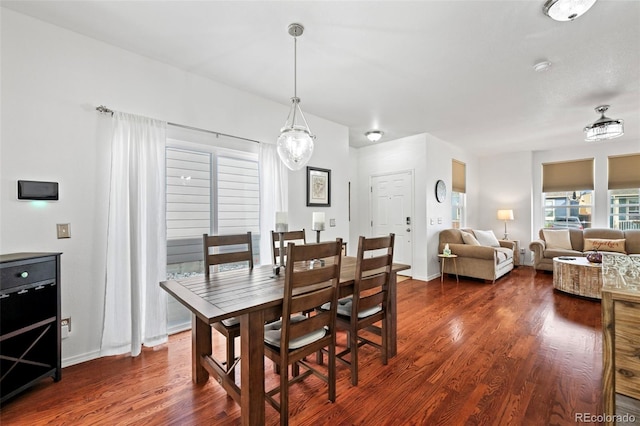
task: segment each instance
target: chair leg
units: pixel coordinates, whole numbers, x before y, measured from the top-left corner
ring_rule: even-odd
[[[358,336],[357,331],[353,331],[349,333],[350,337],[349,341],[351,354],[350,366],[351,374],[351,381],[353,386],[357,386],[358,382],[358,341],[357,343]]]
[[[280,382],[280,426],[288,426],[288,411],[289,389],[289,384],[288,369],[286,366],[283,370],[281,367]]]
[[[329,346],[328,357],[328,394],[329,400],[333,403],[336,399],[336,353],[335,340],[334,343]],[[320,356],[322,356],[322,352],[320,352]]]
[[[386,314],[382,321],[381,328],[382,345],[381,349],[382,361],[383,365],[387,365],[388,361],[388,338],[387,334],[388,328],[388,322]]]
[[[226,349],[227,364],[226,369],[228,373],[231,369],[231,366],[233,366],[235,361],[235,337],[233,336],[227,336]]]

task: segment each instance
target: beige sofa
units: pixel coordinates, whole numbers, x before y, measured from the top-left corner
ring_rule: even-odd
[[[568,229],[571,243],[571,250],[552,248],[548,248],[544,236],[543,230],[539,230],[539,239],[533,241],[528,245],[533,254],[533,265],[536,270],[553,271],[553,263],[552,258],[560,256],[583,256],[586,254],[584,250],[584,239],[590,239],[625,240],[625,250],[627,254],[634,256],[640,256],[640,230],[628,230],[624,231],[606,228],[588,228],[583,230],[579,229]]]
[[[514,257],[515,243],[510,241],[499,241],[500,247],[480,246],[465,244],[461,234],[460,229],[448,229],[440,232],[439,237],[439,253],[443,252],[446,243],[449,247],[452,253],[458,256],[456,260],[457,271],[458,275],[488,280],[494,281],[509,272],[514,268]],[[453,274],[457,273],[453,262],[448,261],[444,263],[444,273]],[[469,229],[462,230],[473,234],[473,230]]]

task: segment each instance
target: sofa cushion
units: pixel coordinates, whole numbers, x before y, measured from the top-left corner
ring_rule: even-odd
[[[481,230],[473,230],[475,237],[479,243],[483,246],[496,247],[501,247],[495,235],[492,230],[483,231]]]
[[[572,250],[572,247],[568,229],[556,230],[547,229],[543,229],[544,238],[545,240],[547,249],[555,249]]]
[[[465,244],[478,246],[480,244],[473,234],[469,233],[470,232],[461,231],[462,238]]]
[[[635,229],[633,230],[626,230],[624,234],[624,238],[626,239],[625,247],[628,254],[640,254],[640,229]]]
[[[625,239],[611,239],[589,238],[584,238],[584,251],[598,251],[615,252],[622,253],[626,254],[625,245]]]
[[[496,254],[496,258],[497,264],[499,264],[509,259],[513,259],[513,250],[510,249],[505,247],[497,247],[496,249],[495,247]]]
[[[583,257],[585,253],[578,251],[574,250],[558,249],[546,249],[544,252],[544,258],[551,259],[554,257],[566,256],[573,257]]]

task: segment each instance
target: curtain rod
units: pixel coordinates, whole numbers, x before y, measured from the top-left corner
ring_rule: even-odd
[[[263,142],[247,138],[236,136],[214,131],[209,130],[196,127],[185,125],[169,122],[166,123],[172,126],[186,129],[190,130],[194,130],[216,135],[217,136],[223,136],[237,139],[259,144]],[[113,115],[114,111],[110,109],[103,105],[98,105],[95,110],[103,114],[109,114]]]

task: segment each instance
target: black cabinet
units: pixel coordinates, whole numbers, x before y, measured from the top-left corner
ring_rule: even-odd
[[[0,404],[43,378],[51,377],[56,381],[61,380],[60,289],[60,253],[16,253],[0,255]]]

